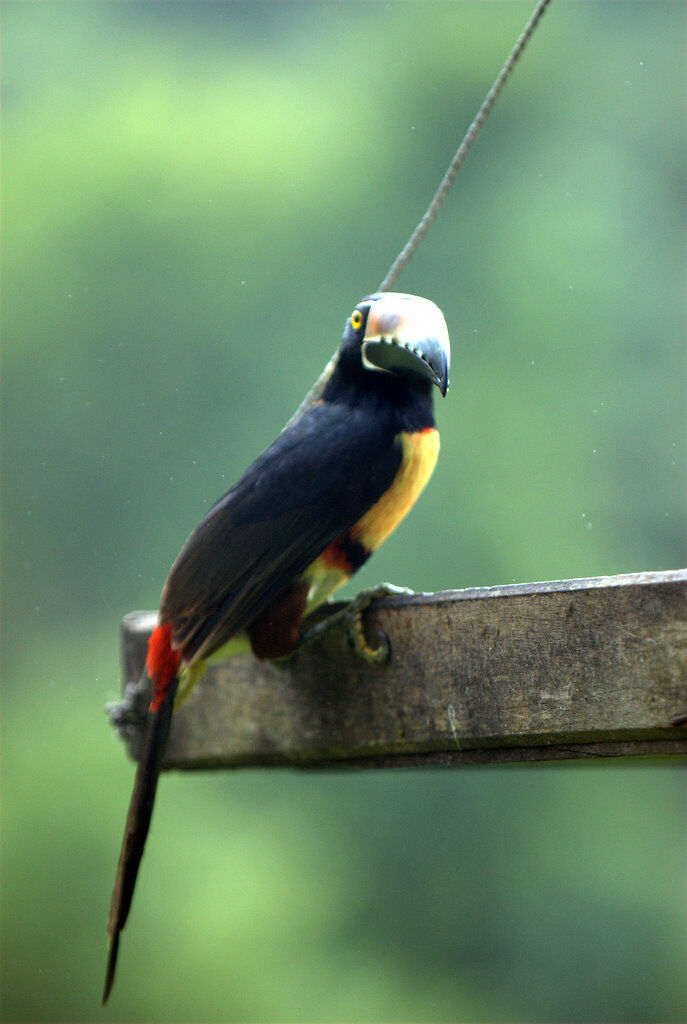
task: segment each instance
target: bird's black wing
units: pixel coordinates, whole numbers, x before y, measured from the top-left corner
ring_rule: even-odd
[[[285,591],[324,549],[358,521],[389,488],[401,463],[402,451],[395,441],[393,425],[385,416],[371,415],[369,409],[319,401],[291,423],[210,511],[189,538],[173,566],[163,592],[160,610],[161,619],[172,623],[174,644],[183,650],[186,663],[208,655],[249,624]]]

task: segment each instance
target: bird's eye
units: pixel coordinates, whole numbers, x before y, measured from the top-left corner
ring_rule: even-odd
[[[357,331],[362,327],[363,321],[363,316],[361,312],[357,309],[353,311],[350,317],[350,322],[353,329]]]

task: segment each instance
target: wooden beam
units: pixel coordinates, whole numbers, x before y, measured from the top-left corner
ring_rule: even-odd
[[[240,765],[357,766],[385,767],[687,753],[687,728],[670,722],[687,712],[687,570],[681,570],[383,598],[365,616],[369,636],[382,629],[390,640],[393,655],[387,667],[370,667],[356,658],[339,630],[300,652],[283,666],[257,662],[248,654],[211,666],[186,705],[175,715],[165,765],[173,769],[226,768]],[[155,614],[131,613],[121,624],[124,679],[138,679]],[[127,731],[134,757],[140,745],[140,722]]]

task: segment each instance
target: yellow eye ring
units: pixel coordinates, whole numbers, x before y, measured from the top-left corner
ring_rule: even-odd
[[[353,311],[350,317],[350,322],[353,329],[357,331],[362,327],[363,321],[363,316],[361,312],[357,309]]]

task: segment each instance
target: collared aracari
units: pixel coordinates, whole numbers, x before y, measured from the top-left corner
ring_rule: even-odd
[[[159,772],[174,708],[201,676],[206,659],[220,651],[230,654],[247,645],[259,659],[281,659],[293,653],[301,640],[303,619],[355,573],[409,511],[432,473],[440,447],[431,398],[434,385],[445,395],[448,385],[450,350],[447,328],[441,310],[427,299],[384,291],[361,300],[348,319],[340,348],[309,395],[279,436],[208,513],[189,538],[171,569],[163,590],[157,624],[150,637],[145,672],[152,685],[143,749],[136,775],[112,899],[108,929],[110,943],[103,1001],[109,996],[114,979],[120,933],[125,924],[150,823]]]

